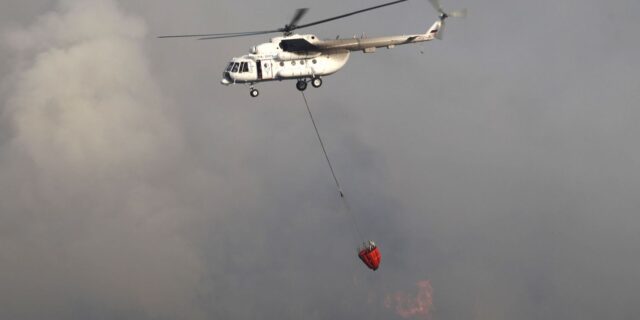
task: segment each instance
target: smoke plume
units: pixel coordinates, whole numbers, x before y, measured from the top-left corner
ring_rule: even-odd
[[[39,17],[32,26],[6,33],[5,42],[16,61],[16,71],[5,79],[11,93],[2,99],[2,128],[0,144],[0,282],[3,288],[0,294],[0,319],[86,318],[103,310],[115,310],[128,317],[174,317],[197,318],[202,315],[194,305],[197,287],[202,275],[202,262],[180,231],[186,222],[184,205],[173,194],[180,165],[187,160],[180,157],[185,145],[149,69],[147,58],[140,40],[146,35],[145,24],[141,19],[125,14],[110,0],[63,1],[55,11]]]

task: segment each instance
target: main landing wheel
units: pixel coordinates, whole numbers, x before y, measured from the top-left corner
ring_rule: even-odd
[[[256,89],[251,89],[250,92],[250,96],[255,98],[256,97],[259,95],[259,91]]]
[[[307,83],[303,80],[298,80],[296,84],[296,88],[300,91],[302,91],[306,90],[307,86]]]
[[[311,83],[313,87],[317,88],[321,87],[322,83],[322,79],[318,77],[316,77],[312,79]]]

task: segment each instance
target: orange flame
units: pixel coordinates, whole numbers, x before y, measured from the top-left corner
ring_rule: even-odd
[[[415,297],[409,294],[402,292],[397,292],[386,296],[384,303],[385,307],[389,309],[394,308],[397,314],[404,318],[416,317],[424,319],[430,319],[430,313],[433,303],[432,299],[433,291],[430,281],[424,280],[417,282],[418,291]]]

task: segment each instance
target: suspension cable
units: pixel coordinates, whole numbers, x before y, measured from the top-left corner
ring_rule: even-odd
[[[360,239],[364,239],[358,227],[355,217],[351,211],[350,207],[345,197],[344,193],[338,180],[325,147],[314,118],[311,111],[307,100],[304,92],[301,92],[309,115],[315,131],[319,142],[328,165],[337,188],[341,199],[348,216],[351,218],[353,226],[358,235]]]
[[[337,178],[335,174],[335,172],[328,156],[327,152],[318,130],[316,123],[314,119],[304,92],[302,92],[302,95],[309,114],[311,120],[317,135],[318,141],[319,141],[323,152],[329,167],[340,196],[342,198],[344,198],[344,194]]]

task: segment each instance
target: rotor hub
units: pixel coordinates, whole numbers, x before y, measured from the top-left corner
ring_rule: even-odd
[[[287,24],[282,30],[285,36],[290,36],[292,34],[292,30],[296,29],[295,28],[295,25],[291,25]]]

